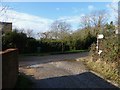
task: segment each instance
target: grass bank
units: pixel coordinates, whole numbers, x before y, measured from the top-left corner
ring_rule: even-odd
[[[120,81],[119,70],[115,63],[109,63],[111,62],[107,63],[109,62],[105,63],[107,62],[99,60],[95,61],[92,61],[91,57],[86,57],[88,58],[81,59],[88,68],[93,71],[101,75],[101,77],[102,75],[104,79],[109,80],[114,84],[120,87]]]

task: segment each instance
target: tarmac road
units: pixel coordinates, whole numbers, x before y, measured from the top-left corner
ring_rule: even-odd
[[[106,81],[100,77],[89,71],[81,61],[76,61],[75,59],[81,58],[86,56],[88,55],[87,51],[86,53],[68,54],[44,56],[40,57],[36,56],[25,57],[19,58],[20,62],[19,63],[19,71],[22,73],[26,74],[34,83],[33,88],[116,88],[115,86],[110,83]]]

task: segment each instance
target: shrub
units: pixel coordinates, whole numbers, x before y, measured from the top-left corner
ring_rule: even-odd
[[[39,42],[37,41],[35,40],[37,39],[31,38],[27,38],[27,40],[25,52],[29,53],[33,53],[37,52],[37,47],[39,46]]]
[[[2,49],[4,50],[8,48],[18,48],[19,50],[19,52],[23,52],[24,51],[27,39],[27,38],[26,34],[22,33],[23,32],[19,33],[16,31],[12,31],[14,32],[8,32],[5,34],[6,35],[2,37]]]
[[[119,38],[115,35],[111,35],[113,36],[105,37],[100,43],[100,49],[103,51],[100,55],[100,56],[98,56],[96,49],[96,44],[92,44],[90,52],[90,54],[93,58],[93,60],[99,59],[97,58],[99,57],[100,59],[101,60],[105,60],[103,61],[109,62],[116,63],[117,66],[118,64],[118,63],[120,60],[120,51],[119,53],[120,49],[120,45],[118,39]]]

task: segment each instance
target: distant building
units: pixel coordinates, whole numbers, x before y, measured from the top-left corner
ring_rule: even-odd
[[[3,35],[4,33],[12,31],[12,23],[10,22],[0,22],[0,33],[1,31]]]

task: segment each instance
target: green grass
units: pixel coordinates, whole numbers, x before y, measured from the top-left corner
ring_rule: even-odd
[[[22,90],[27,90],[24,88],[32,88],[30,87],[34,84],[33,83],[30,79],[29,80],[27,76],[20,74],[19,73],[17,82],[15,88],[15,89],[19,89],[20,88]]]
[[[21,54],[18,56],[44,56],[51,55],[64,54],[68,54],[72,53],[70,54],[74,53],[87,52],[89,50],[73,50],[69,51],[59,52],[54,52],[42,53],[33,53]]]

